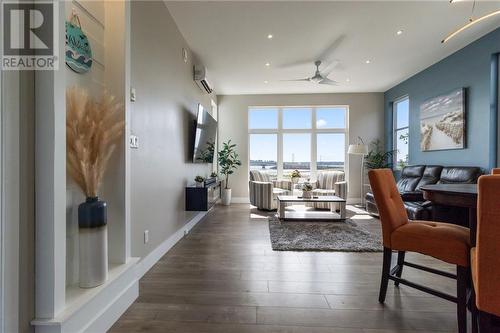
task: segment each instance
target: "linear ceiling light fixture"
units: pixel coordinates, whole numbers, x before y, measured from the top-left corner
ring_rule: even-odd
[[[487,19],[500,14],[500,10],[495,11],[488,14],[486,14],[476,19],[473,18],[473,15],[475,7],[475,0],[473,3],[471,17],[469,18],[469,22],[460,28],[450,34],[445,38],[441,41],[441,43],[445,43],[463,31],[480,22]],[[451,0],[450,3],[453,3],[459,1],[457,0]]]

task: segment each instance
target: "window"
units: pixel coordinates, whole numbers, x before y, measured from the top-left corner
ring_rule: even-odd
[[[288,178],[294,170],[299,170],[303,178],[310,178],[311,170],[311,133],[285,133],[283,136],[283,176]]]
[[[278,126],[278,109],[251,109],[249,112],[249,129],[276,129]]]
[[[269,174],[273,178],[284,178],[289,177],[290,173],[296,169],[300,171],[304,179],[316,179],[317,170],[344,170],[346,151],[347,117],[348,106],[322,106],[320,107],[250,107],[248,112],[249,126],[249,152],[250,170],[261,170]]]
[[[317,166],[317,170],[344,170],[345,156],[345,134],[341,133],[318,133],[317,136],[317,157],[316,162]]]
[[[393,149],[395,150],[394,159],[394,163],[395,167],[399,169],[405,167],[409,162],[409,154],[408,150],[409,138],[409,97],[405,97],[394,102],[393,109],[394,119],[393,128],[394,126]]]
[[[312,109],[308,108],[284,108],[282,112],[283,112],[283,129],[310,129],[312,125]]]
[[[345,108],[341,107],[327,107],[323,108],[318,108],[316,115],[316,125],[318,129],[345,128],[346,126],[346,115]]]
[[[250,134],[249,141],[249,153],[252,158],[250,160],[250,170],[259,170],[268,174],[273,178],[277,178],[277,134]]]

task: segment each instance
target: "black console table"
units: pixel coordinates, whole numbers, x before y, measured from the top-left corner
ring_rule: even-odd
[[[220,193],[221,185],[220,181],[215,181],[205,184],[205,187],[197,187],[194,185],[185,187],[185,203],[186,211],[208,211],[217,201],[220,197]]]

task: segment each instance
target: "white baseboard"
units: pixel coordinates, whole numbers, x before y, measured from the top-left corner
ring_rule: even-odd
[[[120,317],[132,304],[136,300],[139,295],[139,291],[138,278],[136,280],[130,283],[128,287],[125,287],[121,294],[116,297],[109,303],[108,307],[104,309],[98,314],[97,318],[86,327],[82,332],[107,332],[112,326]]]
[[[155,249],[142,259],[139,263],[139,279],[172,248],[176,243],[180,240],[198,223],[206,216],[208,212],[198,212],[196,216],[190,220],[190,221],[171,236],[164,241]]]
[[[231,200],[232,203],[239,204],[250,204],[250,201],[248,197],[233,197]]]

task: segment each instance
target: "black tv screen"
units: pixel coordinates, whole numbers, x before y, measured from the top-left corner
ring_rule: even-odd
[[[205,110],[201,104],[198,105],[198,114],[196,123],[196,127],[194,144],[193,163],[213,163],[213,160],[215,152],[215,146],[217,130],[217,123],[215,119]]]

